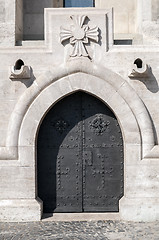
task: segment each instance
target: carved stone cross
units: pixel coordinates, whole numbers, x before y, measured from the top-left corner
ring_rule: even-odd
[[[85,44],[88,44],[90,40],[97,42],[99,41],[99,31],[97,26],[92,28],[91,29],[88,25],[84,25],[85,19],[86,21],[87,16],[82,16],[76,15],[78,16],[70,16],[70,18],[74,21],[74,25],[72,29],[73,30],[68,30],[62,27],[61,26],[60,39],[61,43],[62,43],[67,40],[70,40],[70,44],[71,44],[74,46],[72,54],[69,56],[73,57],[77,57],[75,56],[82,57],[80,56],[89,57]]]

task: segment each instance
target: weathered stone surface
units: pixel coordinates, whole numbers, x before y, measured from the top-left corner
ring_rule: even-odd
[[[158,31],[151,18],[149,1],[144,1],[141,9],[141,0],[137,5],[141,18],[136,18],[138,30],[132,31],[134,25],[129,21],[131,32],[138,35],[142,35],[144,45],[137,46],[113,46],[112,11],[94,8],[84,9],[45,9],[45,41],[26,41],[23,46],[15,46],[15,40],[22,40],[22,1],[17,1],[17,8],[15,8],[15,1],[7,0],[4,6],[4,1],[0,1],[1,10],[2,14],[0,18],[0,60],[1,64],[0,75],[0,193],[0,221],[27,221],[40,220],[42,213],[42,205],[35,200],[38,196],[37,189],[37,173],[36,144],[38,131],[42,120],[49,109],[59,100],[76,91],[83,91],[93,95],[109,106],[116,116],[120,125],[123,137],[124,147],[124,196],[120,202],[119,219],[138,221],[152,221],[159,220],[159,204],[158,200],[159,186],[158,176],[159,160],[158,138],[159,134],[159,112],[158,108],[159,100],[159,74],[158,65],[159,59]],[[88,55],[80,54],[81,49],[78,44],[78,53],[71,57],[69,56],[76,44],[60,41],[60,27],[67,28],[72,38],[72,15],[89,16],[83,26],[92,29],[96,25],[99,29],[99,41],[97,41],[97,28],[90,42],[85,44]],[[11,68],[20,58],[27,66],[31,66],[29,79],[21,78],[16,81],[10,80]],[[148,76],[139,78],[135,75],[132,80],[128,76],[132,70],[132,66],[138,57],[152,69]],[[80,32],[81,28],[77,28],[75,42],[87,40],[80,34],[87,34],[88,31]],[[122,12],[118,19],[128,19]],[[156,29],[155,38],[150,34],[153,28]],[[103,1],[97,1],[101,8],[104,8]],[[121,30],[127,35],[127,25]],[[130,7],[134,2],[127,1],[129,6],[124,7]],[[42,14],[38,8],[36,14]],[[35,24],[40,23],[35,15],[36,20]],[[134,7],[129,16],[134,14]],[[144,29],[140,29],[143,22]],[[17,9],[16,13],[12,9]],[[146,22],[151,23],[146,26]]]
[[[111,221],[91,221],[85,222],[87,221],[79,222],[78,221],[72,222],[65,222],[67,221],[59,222],[49,222],[45,221],[47,222],[17,223],[18,224],[12,223],[0,223],[0,238],[6,240],[15,239],[20,240],[22,239],[27,240],[62,239],[67,240],[71,239],[78,240],[92,240],[96,239],[100,240],[123,239],[121,240],[143,239],[147,240],[149,239],[158,240],[159,231],[158,226],[158,222],[148,223],[143,223],[139,222],[135,223],[131,222]]]
[[[41,219],[42,208],[42,204],[41,200],[37,198],[38,199],[29,199],[25,198],[27,199],[16,199],[1,200],[0,203],[0,211],[1,213],[0,218],[0,222],[8,222],[8,220],[11,222],[15,222],[38,221]]]

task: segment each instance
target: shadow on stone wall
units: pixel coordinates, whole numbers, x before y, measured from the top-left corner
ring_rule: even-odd
[[[149,69],[149,73],[148,77],[144,78],[145,77],[136,78],[136,79],[144,84],[149,91],[153,93],[157,93],[159,90],[159,86],[156,78],[153,73],[151,68]]]

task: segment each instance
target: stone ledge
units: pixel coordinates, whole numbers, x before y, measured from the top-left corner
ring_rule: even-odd
[[[120,220],[120,216],[119,213],[107,213],[103,212],[105,213],[53,213],[43,214],[42,221],[68,221],[92,221],[109,220]]]

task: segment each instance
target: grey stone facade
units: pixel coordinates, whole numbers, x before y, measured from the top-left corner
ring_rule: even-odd
[[[159,122],[158,104],[159,100],[159,89],[158,85],[159,77],[159,24],[157,19],[159,2],[146,0],[140,1],[144,4],[134,3],[132,8],[130,1],[127,1],[126,9],[129,9],[128,16],[132,15],[135,23],[128,22],[131,30],[127,31],[123,13],[118,6],[115,15],[115,30],[113,30],[113,15],[112,10],[106,10],[104,1],[97,0],[95,8],[66,9],[62,8],[46,8],[44,12],[44,39],[23,39],[23,27],[27,27],[23,23],[23,6],[22,1],[0,0],[0,61],[1,65],[0,72],[0,175],[0,221],[33,221],[40,220],[43,212],[42,201],[38,198],[36,174],[36,145],[37,133],[42,119],[50,107],[67,95],[79,90],[92,94],[100,99],[112,109],[118,120],[122,131],[124,143],[124,196],[120,201],[119,217],[124,220],[139,221],[152,221],[159,220],[159,148],[158,144]],[[85,23],[93,32],[93,36],[82,32],[79,28],[72,32],[73,22],[71,16],[79,17],[84,16],[90,19]],[[77,46],[70,42],[70,38],[66,35],[61,35],[62,29],[71,30],[71,36],[78,42]],[[114,36],[117,41],[132,39],[132,45],[114,45]],[[89,44],[85,44],[83,34],[87,34]],[[141,60],[140,65],[134,64],[137,59]],[[120,21],[120,26],[124,25],[122,31],[116,21]],[[112,1],[108,1],[110,6]]]

